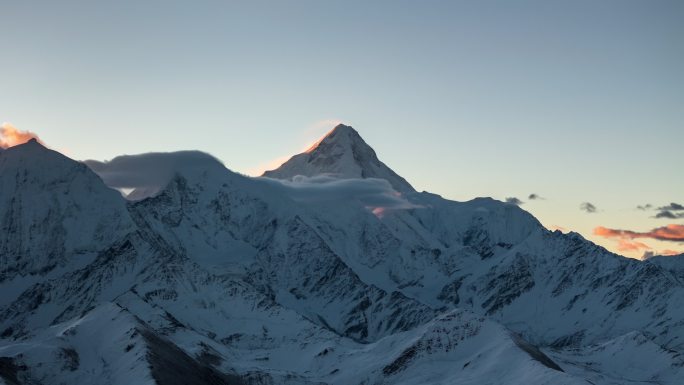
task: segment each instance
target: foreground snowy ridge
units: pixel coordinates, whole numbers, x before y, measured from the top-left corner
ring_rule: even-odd
[[[486,198],[457,203],[426,192],[419,193],[383,163],[353,128],[341,124],[314,147],[261,178],[247,178],[209,161],[205,167],[178,168],[168,182],[146,199],[127,201],[87,167],[33,142],[2,151],[0,160],[0,384],[196,384],[678,384],[684,376],[684,261],[682,256],[638,261],[616,256],[572,233],[549,232],[521,208]]]

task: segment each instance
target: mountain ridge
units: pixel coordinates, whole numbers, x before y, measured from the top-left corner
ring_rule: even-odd
[[[48,384],[66,381],[75,374],[97,381],[73,364],[72,354],[52,349],[51,327],[117,307],[146,323],[150,341],[168,341],[184,354],[171,354],[171,361],[200,371],[201,358],[216,371],[248,383],[333,384],[389,383],[397,384],[496,383],[620,384],[623,371],[637,383],[675,384],[683,372],[684,284],[676,264],[631,260],[612,254],[577,235],[546,231],[534,217],[518,207],[486,198],[463,202],[448,201],[428,193],[405,194],[412,205],[378,215],[354,197],[314,202],[292,199],[278,182],[264,178],[249,178],[218,167],[185,169],[175,175],[155,196],[129,203],[82,165],[65,157],[55,173],[33,171],[17,155],[33,147],[18,148],[0,153],[0,197],[47,197],[35,202],[53,217],[10,214],[18,205],[0,199],[0,218],[23,218],[5,222],[0,245],[42,265],[17,265],[4,253],[0,268],[13,274],[0,275],[0,290],[8,295],[0,305],[0,356],[30,370],[18,373],[22,384],[38,379]],[[28,232],[43,222],[62,223],[68,218],[65,234],[88,234],[79,224],[98,230],[79,247],[66,248],[51,269],[38,268],[56,261],[38,252],[26,253],[20,245],[30,241],[47,251],[59,249],[62,240],[51,238],[49,231]],[[643,351],[657,356],[657,365],[633,368],[602,354],[604,346],[622,355]],[[115,361],[129,359],[126,344],[105,355],[95,341],[91,347],[63,345],[63,349],[90,349],[111,368]],[[91,226],[103,208],[110,208],[101,225]],[[166,380],[143,374],[150,384],[165,384]],[[45,189],[57,174],[58,188]],[[37,146],[38,156],[49,150]],[[65,202],[75,208],[64,212]]]

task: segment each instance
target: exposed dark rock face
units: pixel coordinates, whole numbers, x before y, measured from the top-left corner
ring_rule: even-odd
[[[17,364],[13,358],[9,357],[0,357],[0,377],[9,385],[21,385],[24,383],[19,380],[20,373],[26,371],[27,367],[24,365]]]
[[[238,376],[225,374],[218,371],[208,364],[204,364],[191,357],[172,343],[145,329],[139,329],[140,333],[147,343],[149,348],[148,358],[152,375],[158,385],[243,385],[247,383],[243,381]]]

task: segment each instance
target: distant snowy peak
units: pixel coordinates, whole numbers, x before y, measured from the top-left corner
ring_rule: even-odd
[[[414,188],[404,179],[379,160],[374,150],[365,142],[354,128],[340,124],[305,152],[294,156],[275,170],[267,171],[262,176],[280,179],[288,179],[298,175],[311,176],[330,174],[343,178],[373,178],[386,179],[398,192],[415,192]]]
[[[66,158],[60,154],[54,151],[48,149],[40,143],[34,138],[25,143],[11,147],[7,148],[0,148],[0,150],[7,156],[11,156],[8,154],[14,154],[13,157],[34,157],[39,156],[38,161],[42,158],[49,157],[57,158],[56,157]]]
[[[0,154],[0,191],[14,191],[13,189],[25,189],[33,188],[37,192],[41,192],[49,186],[55,187],[61,183],[66,183],[76,176],[88,179],[88,183],[101,184],[99,178],[82,164],[67,157],[58,152],[46,148],[34,138],[25,143],[5,149]],[[1,198],[8,198],[12,197],[8,195]],[[26,190],[21,192],[25,194]]]
[[[125,203],[117,192],[106,187],[97,175],[84,165],[44,146],[34,139],[26,143],[9,148],[0,152],[0,231],[0,282],[18,275],[44,274],[73,260],[75,256],[95,252],[132,229],[132,224]]]

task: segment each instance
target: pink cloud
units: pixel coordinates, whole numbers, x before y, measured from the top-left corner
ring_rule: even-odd
[[[3,123],[0,127],[0,148],[4,149],[25,143],[32,139],[36,139],[42,143],[40,139],[35,133],[28,131],[20,131],[10,123]]]
[[[651,247],[641,242],[636,241],[632,241],[624,239],[619,239],[617,247],[618,251],[625,252],[629,251],[650,250]]]
[[[640,232],[628,230],[616,229],[612,229],[600,226],[595,228],[592,232],[596,235],[608,238],[635,239],[636,238],[648,238],[665,241],[684,242],[684,225],[670,224],[670,225],[659,227],[646,232]]]

